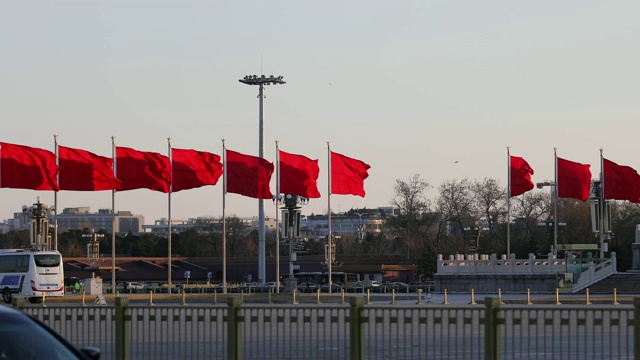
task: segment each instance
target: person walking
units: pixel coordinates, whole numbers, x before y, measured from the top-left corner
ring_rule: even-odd
[[[80,285],[78,281],[77,280],[74,286],[74,293],[79,293],[80,289]]]

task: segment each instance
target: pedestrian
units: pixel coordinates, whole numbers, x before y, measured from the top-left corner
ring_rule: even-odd
[[[74,293],[79,293],[80,287],[80,285],[78,281],[77,280],[74,286]]]

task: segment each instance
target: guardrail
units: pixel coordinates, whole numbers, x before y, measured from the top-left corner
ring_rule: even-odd
[[[392,358],[415,359],[492,359],[532,358],[595,359],[613,358],[620,359],[640,358],[640,298],[635,298],[633,305],[544,305],[503,305],[500,298],[485,298],[484,306],[474,304],[459,306],[418,302],[410,304],[370,304],[364,296],[350,296],[347,304],[245,304],[239,296],[227,297],[227,304],[167,305],[149,305],[130,304],[127,297],[116,297],[115,306],[82,306],[74,305],[23,306],[23,310],[48,325],[78,346],[96,346],[102,349],[104,359],[240,359],[271,358],[338,359]]]

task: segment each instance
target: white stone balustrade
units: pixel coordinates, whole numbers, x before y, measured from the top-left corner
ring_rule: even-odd
[[[438,257],[437,273],[441,275],[460,274],[549,274],[564,273],[566,270],[566,261],[563,259],[557,259],[553,254],[549,254],[547,258],[537,259],[533,254],[529,254],[529,259],[515,259],[515,254],[511,254],[510,258],[503,254],[499,260],[496,254],[489,255],[468,254],[470,255],[461,254],[451,255],[446,260],[441,253]]]

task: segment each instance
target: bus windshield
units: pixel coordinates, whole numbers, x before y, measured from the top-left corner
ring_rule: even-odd
[[[51,254],[43,255],[45,254],[42,254],[38,255],[34,255],[34,259],[35,261],[36,267],[56,267],[60,266],[61,256],[56,254]]]

